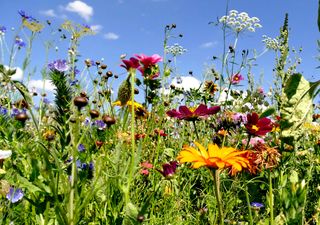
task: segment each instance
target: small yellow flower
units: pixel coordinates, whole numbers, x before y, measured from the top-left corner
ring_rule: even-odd
[[[116,101],[111,104],[114,106],[119,106],[121,107],[128,106],[131,113],[132,105],[133,105],[135,112],[137,117],[146,117],[148,116],[148,112],[147,111],[142,104],[139,103],[134,101],[133,104],[131,100],[127,101],[125,105],[122,105],[120,100]]]
[[[208,151],[199,143],[195,142],[195,144],[199,150],[196,149],[190,146],[184,146],[182,150],[179,154],[177,158],[181,163],[189,162],[193,163],[193,168],[198,168],[204,166],[209,168],[220,169],[224,169],[231,168],[231,174],[242,171],[243,168],[250,168],[250,162],[246,155],[247,151],[240,151],[234,148],[230,147],[224,147],[220,148],[215,144],[208,144]]]

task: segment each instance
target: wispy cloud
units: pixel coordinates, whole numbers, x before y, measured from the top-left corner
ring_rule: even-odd
[[[98,24],[96,25],[91,25],[90,27],[92,30],[93,31],[96,33],[100,33],[101,29],[102,31],[103,26]]]
[[[28,88],[31,89],[35,88],[35,89],[39,90],[43,90],[44,89],[46,91],[50,92],[54,91],[55,87],[50,80],[30,80],[28,84]]]
[[[120,36],[118,34],[111,32],[109,32],[103,35],[105,39],[110,40],[115,40],[119,39]]]
[[[206,42],[200,45],[201,48],[210,48],[215,46],[219,43],[216,41],[212,41],[214,42]]]
[[[84,2],[77,0],[76,1],[70,2],[68,4],[65,8],[66,11],[77,13],[80,16],[87,21],[91,20],[89,19],[93,16],[94,10],[93,12],[93,7],[90,6]]]
[[[50,9],[46,10],[41,10],[39,13],[45,16],[50,17],[57,17],[57,15],[53,9]]]

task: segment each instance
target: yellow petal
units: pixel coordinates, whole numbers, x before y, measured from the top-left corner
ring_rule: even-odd
[[[197,142],[194,142],[194,143],[199,149],[202,156],[207,159],[208,158],[209,158],[208,154],[206,150],[202,145]]]

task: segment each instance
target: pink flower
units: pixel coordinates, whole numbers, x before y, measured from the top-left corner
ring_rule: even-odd
[[[136,69],[140,67],[139,60],[136,58],[132,57],[128,60],[122,60],[123,64],[119,65],[124,68],[125,68],[128,72],[131,68]]]
[[[244,78],[241,74],[237,73],[238,74],[234,74],[231,78],[231,84],[235,84],[233,85],[238,84],[240,83],[240,81],[244,80]]]
[[[143,54],[139,54],[141,55],[135,55],[142,65],[138,69],[145,78],[152,79],[157,78],[159,75],[159,68],[157,64],[158,62],[162,61],[162,57],[156,54],[155,54],[151,56],[147,56]]]
[[[253,137],[252,139],[251,137],[249,144],[254,147],[256,145],[259,143],[263,144],[265,143],[264,139],[263,139],[259,137]],[[247,145],[247,139],[243,139],[242,142],[243,145]]]
[[[220,106],[214,106],[209,108],[205,105],[204,104],[200,104],[197,108],[189,108],[186,106],[180,106],[178,111],[175,109],[171,110],[166,113],[169,117],[171,117],[183,120],[190,121],[195,121],[201,119],[199,118],[207,117],[207,116],[215,114],[220,111]]]
[[[155,65],[159,62],[162,61],[162,57],[157,54],[155,54],[151,56],[147,56],[143,54],[139,54],[141,55],[135,55],[136,57],[140,62],[143,66],[145,68],[149,68]]]

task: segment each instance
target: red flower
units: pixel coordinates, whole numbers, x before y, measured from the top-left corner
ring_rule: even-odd
[[[210,115],[216,114],[220,109],[220,106],[214,106],[209,108],[205,105],[204,104],[200,104],[197,108],[193,109],[186,106],[180,106],[178,111],[174,109],[169,111],[166,113],[168,116],[184,120],[190,121],[194,121],[199,119],[202,117],[206,117]]]
[[[247,116],[247,122],[245,125],[246,128],[248,133],[252,135],[259,136],[263,136],[267,133],[271,131],[273,128],[271,120],[267,118],[259,118],[258,114],[254,112],[255,113],[249,114]]]
[[[125,68],[128,72],[131,68],[136,69],[140,66],[139,61],[137,58],[132,57],[128,60],[122,60],[123,64],[119,65],[124,68]]]

